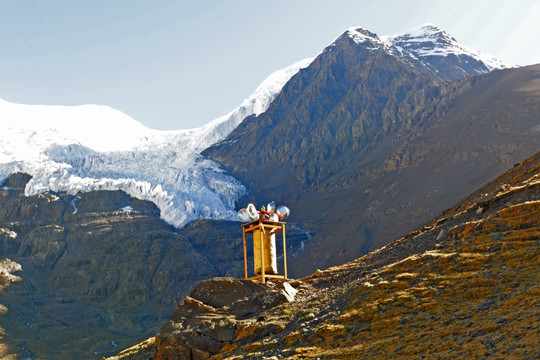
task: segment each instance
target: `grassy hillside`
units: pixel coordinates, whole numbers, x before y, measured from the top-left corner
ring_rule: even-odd
[[[335,358],[482,358],[527,359],[540,357],[540,271],[540,165],[537,156],[515,167],[446,213],[433,224],[374,253],[349,264],[320,272],[299,281],[303,300],[278,307],[237,331],[237,339],[214,359],[258,358],[280,355],[290,359]],[[407,249],[429,243],[434,237],[435,241],[432,249],[409,255]],[[386,255],[403,258],[377,268],[379,256]],[[484,202],[474,201],[475,197],[484,198]]]
[[[339,295],[321,295],[302,303],[291,304],[266,315],[271,321],[255,322],[237,332],[237,343],[228,348],[236,350],[215,357],[232,359],[273,354],[272,346],[291,359],[319,358],[411,358],[434,357],[453,358],[494,356],[500,358],[533,358],[539,354],[540,302],[539,276],[540,202],[536,201],[507,208],[484,220],[468,223],[454,228],[449,237],[438,249],[412,256],[371,273],[353,285],[344,287]],[[260,338],[252,335],[270,326],[276,328],[275,334]],[[340,276],[339,271],[334,271],[325,280],[331,282],[331,277]]]

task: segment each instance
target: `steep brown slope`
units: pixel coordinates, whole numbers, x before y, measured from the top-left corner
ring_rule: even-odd
[[[538,270],[540,265],[540,153],[477,192],[483,196],[479,202],[472,201],[474,194],[431,224],[375,252],[346,265],[319,272],[300,281],[299,301],[269,311],[264,317],[272,321],[255,320],[247,327],[237,330],[237,339],[214,359],[239,359],[248,357],[281,356],[293,359],[335,358],[464,358],[531,359],[540,356],[538,341],[540,326],[540,274]]]
[[[540,188],[540,152],[486,185],[421,228],[382,248],[352,262],[291,282],[299,291],[295,301],[279,305],[236,324],[234,339],[222,348],[212,359],[275,358],[302,359],[361,359],[458,358],[531,359],[540,356],[538,341],[540,326]],[[183,359],[180,345],[176,354],[169,347],[166,357],[156,341],[154,355],[148,350],[150,341],[125,351],[113,359]],[[217,326],[208,315],[206,329]],[[206,301],[198,306],[204,308],[209,306]],[[174,321],[166,326],[175,327]]]
[[[330,254],[333,248],[340,248],[344,256],[334,255],[333,263],[346,259],[351,252],[359,257],[360,244],[370,249],[376,248],[417,226],[453,204],[455,199],[465,196],[518,161],[536,152],[540,143],[540,65],[512,70],[494,72],[482,77],[469,80],[460,86],[458,95],[449,103],[446,114],[432,122],[414,141],[403,143],[383,158],[384,163],[378,168],[372,168],[370,174],[323,196],[333,200],[326,214],[333,212],[340,214],[333,224],[321,233],[312,246],[318,251],[312,255],[306,254],[305,261],[323,254]],[[333,238],[335,230],[342,240],[330,242],[317,240]],[[366,240],[371,240],[370,247],[366,246]],[[355,214],[346,217],[341,214]]]

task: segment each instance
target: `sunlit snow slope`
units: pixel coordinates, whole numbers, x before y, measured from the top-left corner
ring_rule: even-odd
[[[234,203],[245,191],[245,187],[235,179],[223,173],[217,164],[202,157],[199,153],[210,145],[224,138],[247,116],[264,112],[274,98],[291,76],[310,63],[311,59],[305,59],[270,75],[238,108],[200,128],[174,131],[161,131],[150,129],[123,113],[109,107],[96,105],[70,106],[25,105],[6,102],[0,99],[0,180],[17,171],[28,173],[33,176],[25,191],[27,196],[47,191],[66,192],[74,195],[81,191],[104,190],[122,190],[137,198],[154,202],[160,208],[162,219],[177,227],[182,227],[196,219],[235,219]]]

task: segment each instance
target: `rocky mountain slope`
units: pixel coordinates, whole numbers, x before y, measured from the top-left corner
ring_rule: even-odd
[[[114,351],[115,347],[143,334],[160,321],[162,309],[193,284],[215,273],[212,264],[195,251],[187,239],[175,235],[169,225],[159,219],[159,210],[151,203],[135,199],[121,192],[94,192],[81,194],[76,197],[71,195],[46,193],[29,197],[24,196],[24,188],[31,177],[21,174],[11,175],[3,185],[0,198],[0,249],[3,257],[16,261],[23,268],[16,274],[22,279],[2,292],[2,302],[8,309],[2,317],[2,323],[8,335],[5,339],[12,351],[26,358],[49,358],[52,349],[66,357],[87,358],[93,353]]]
[[[347,264],[322,271],[289,283],[298,291],[280,291],[273,285],[263,286],[232,279],[215,279],[199,284],[189,297],[184,298],[156,336],[109,359],[242,359],[246,358],[329,359],[367,358],[371,359],[462,358],[532,359],[539,357],[538,336],[540,325],[539,276],[540,254],[540,152],[486,185],[420,228],[382,248]],[[268,301],[265,305],[260,298],[266,292]]]
[[[239,203],[245,203],[270,196],[280,203],[286,203],[294,210],[294,216],[314,237],[296,263],[297,275],[305,275],[318,267],[335,265],[351,260],[379,247],[426,221],[509,166],[538,151],[538,130],[540,114],[539,66],[502,70],[475,77],[470,76],[449,82],[451,78],[486,71],[486,64],[472,69],[472,59],[465,60],[456,55],[427,55],[428,45],[435,52],[438,42],[426,41],[418,43],[417,37],[398,37],[384,41],[369,31],[355,28],[347,31],[328,47],[307,67],[291,78],[264,114],[247,118],[222,142],[204,151],[203,155],[225,166],[229,173],[248,187],[250,194]],[[444,39],[448,40],[445,34],[433,32]],[[426,56],[418,56],[420,49]]]
[[[4,290],[0,289],[1,324],[6,335],[0,342],[9,352],[28,358],[99,358],[133,342],[134,338],[144,338],[154,333],[169,314],[177,299],[186,294],[197,282],[216,276],[240,276],[243,272],[243,257],[240,225],[235,222],[213,222],[211,226],[196,222],[185,228],[182,234],[159,218],[161,213],[153,203],[132,198],[121,191],[102,191],[83,193],[76,196],[49,192],[32,196],[24,196],[24,189],[31,176],[15,173],[0,185],[0,266],[1,286],[12,284]],[[305,235],[291,229],[291,253]],[[205,235],[201,239],[200,226],[205,226]]]

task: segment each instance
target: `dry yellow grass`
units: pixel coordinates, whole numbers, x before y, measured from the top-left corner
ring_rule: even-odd
[[[266,354],[264,343],[279,338],[284,345],[281,354],[290,359],[342,359],[359,358],[380,359],[441,358],[445,359],[470,358],[522,359],[540,356],[540,273],[540,200],[509,207],[482,220],[463,224],[452,230],[453,237],[436,250],[413,256],[385,267],[365,278],[355,286],[344,290],[334,298],[314,298],[310,304],[295,304],[273,311],[274,320],[287,324],[281,331],[274,331],[239,349],[226,349],[217,358],[222,359],[253,356],[256,349],[261,357]],[[314,321],[304,321],[311,306],[335,313],[323,320],[324,311],[319,311]],[[236,341],[247,340],[253,332],[249,327],[239,332]],[[308,327],[309,331],[303,333],[301,327]]]
[[[145,360],[152,356],[153,356],[153,351],[155,340],[154,336],[140,343],[122,351],[118,355],[107,358],[106,360]]]

